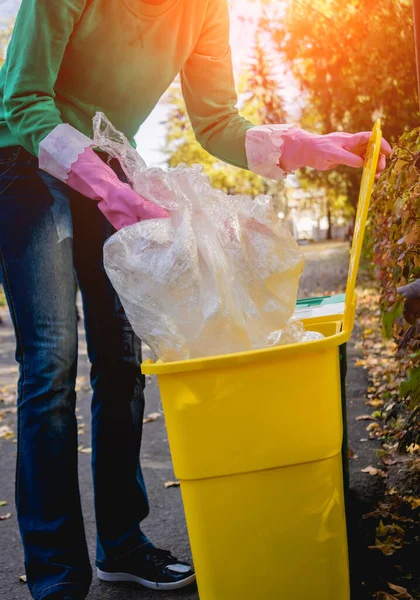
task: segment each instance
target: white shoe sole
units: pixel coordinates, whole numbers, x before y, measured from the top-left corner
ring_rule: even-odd
[[[157,583],[146,580],[129,573],[112,573],[104,572],[97,568],[97,574],[99,579],[106,582],[132,582],[137,583],[149,589],[166,591],[164,590],[171,590],[183,588],[195,582],[196,579],[195,574],[181,581],[172,583]]]

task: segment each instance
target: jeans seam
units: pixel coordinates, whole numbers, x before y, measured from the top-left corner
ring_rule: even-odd
[[[11,158],[4,159],[0,159],[0,168],[3,164],[3,166],[12,166],[15,164],[16,160],[19,156],[20,153],[22,149],[22,146],[18,146],[18,149],[13,153]]]
[[[4,194],[19,177],[20,176],[15,176],[8,184],[4,189],[0,191],[0,196]],[[13,168],[14,165],[12,165],[9,169],[9,170]]]
[[[143,547],[148,547],[150,544],[146,542],[137,546],[129,551],[116,558],[112,559],[112,561],[104,561],[97,559],[96,558],[96,562],[104,564],[111,562],[122,560],[126,558],[138,550]]]
[[[16,334],[16,340],[21,352],[21,375],[19,379],[18,390],[18,397],[21,401],[21,405],[24,398],[25,365],[23,342],[21,336],[16,312],[13,301],[5,263],[2,251],[0,246],[0,261],[2,269],[4,282],[4,286],[8,296],[9,309],[11,314]],[[20,479],[19,475],[20,459],[20,417],[19,402],[17,402],[17,422],[16,426],[17,434],[17,452],[16,461],[15,484],[15,504],[18,512],[18,501],[17,492]]]
[[[6,167],[0,175],[0,180],[4,176],[16,166],[21,149],[21,146],[14,154],[11,160],[7,161],[0,162],[0,167]],[[4,194],[7,190],[20,176],[17,175],[8,183],[4,189],[0,191],[0,196]]]
[[[61,583],[57,583],[42,589],[35,597],[35,600],[37,600],[47,591],[53,588],[61,587],[74,586],[78,587],[79,588],[81,587],[79,583],[75,582],[63,582]]]

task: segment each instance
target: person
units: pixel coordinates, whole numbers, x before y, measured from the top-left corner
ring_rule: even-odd
[[[97,150],[90,138],[94,113],[101,111],[131,140],[178,72],[181,76],[184,97],[197,139],[213,155],[229,163],[277,180],[304,166],[326,170],[342,164],[360,168],[370,133],[315,135],[287,124],[255,126],[238,115],[229,41],[228,0],[23,0],[0,76],[0,245],[1,275],[16,334],[16,357],[19,364],[16,503],[29,589],[34,600],[80,600],[87,595],[92,578],[80,502],[77,469],[77,434],[75,381],[77,369],[77,329],[75,299],[75,276],[82,295],[92,383],[92,463],[97,537],[96,564],[98,577],[106,581],[133,581],[157,590],[170,590],[192,583],[195,574],[188,564],[155,547],[140,528],[150,509],[139,460],[144,403],[140,340],[135,337],[101,263],[104,241],[117,229],[144,219],[165,218],[167,212],[132,191],[118,162]],[[379,170],[391,148],[383,141]]]

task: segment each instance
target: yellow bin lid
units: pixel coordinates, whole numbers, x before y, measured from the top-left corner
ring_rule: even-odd
[[[355,227],[351,252],[346,292],[344,315],[338,315],[330,316],[327,320],[337,322],[338,332],[322,340],[317,340],[300,344],[296,344],[273,347],[233,354],[165,363],[159,360],[156,364],[149,360],[145,361],[142,366],[143,374],[164,374],[199,370],[207,368],[219,368],[231,365],[232,361],[237,364],[244,364],[262,357],[268,358],[274,354],[296,352],[304,345],[320,349],[338,345],[348,340],[353,329],[357,299],[355,291],[356,283],[368,213],[379,158],[382,136],[379,119],[375,124],[367,149],[362,177],[355,223]]]
[[[368,214],[380,152],[382,137],[382,133],[380,120],[377,120],[373,129],[369,142],[366,154],[359,195],[349,267],[346,291],[346,298],[343,322],[343,331],[346,332],[352,331],[354,324],[356,301],[355,289]]]

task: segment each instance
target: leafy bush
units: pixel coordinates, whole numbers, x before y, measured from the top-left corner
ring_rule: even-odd
[[[388,337],[393,336],[398,344],[398,356],[401,369],[406,378],[400,387],[400,402],[409,409],[404,426],[404,434],[400,440],[400,449],[404,450],[412,444],[420,441],[420,294],[405,299],[396,289],[420,279],[420,127],[403,135],[396,145],[388,167],[382,175],[375,190],[372,209],[371,238],[374,242],[373,249],[373,260],[375,267],[375,277],[379,284],[381,293],[381,309],[384,334]]]

